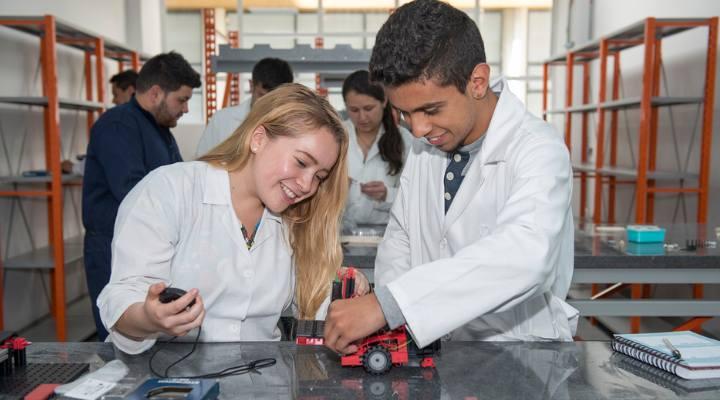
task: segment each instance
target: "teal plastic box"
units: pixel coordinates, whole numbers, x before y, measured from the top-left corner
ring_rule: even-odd
[[[665,238],[665,229],[652,225],[628,225],[626,229],[628,241],[638,243],[663,243]]]
[[[626,249],[626,253],[633,255],[665,255],[664,243],[646,243],[628,242]]]

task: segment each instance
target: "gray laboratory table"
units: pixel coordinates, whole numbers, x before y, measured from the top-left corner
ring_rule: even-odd
[[[659,250],[629,245],[625,239],[625,232],[599,230],[591,224],[576,224],[573,283],[635,283],[672,284],[685,283],[720,284],[720,248],[699,248],[693,251],[685,250],[687,240],[701,240],[718,241],[714,227],[695,224],[679,224],[663,225],[667,229],[666,243],[677,244],[677,248]],[[720,301],[697,299],[618,299],[604,300],[574,299],[569,302],[581,311],[581,315],[637,316],[720,316]],[[344,245],[344,264],[358,266],[373,282],[373,270],[377,247]],[[637,254],[648,252],[652,254]]]
[[[278,364],[261,371],[262,375],[252,374],[220,379],[221,399],[236,399],[501,399],[720,399],[720,380],[686,381],[652,368],[641,368],[626,357],[612,352],[607,342],[531,343],[446,342],[436,360],[437,369],[422,369],[415,367],[393,368],[386,376],[370,376],[360,368],[344,368],[340,366],[338,356],[323,347],[298,347],[290,342],[201,344],[194,355],[171,372],[175,374],[203,374],[260,358],[275,357]],[[73,362],[90,363],[93,371],[116,357],[127,364],[131,372],[105,399],[119,398],[149,376],[148,353],[132,357],[121,353],[107,343],[36,343],[29,348],[29,362]],[[166,365],[188,351],[190,344],[167,344],[155,360],[156,369]]]

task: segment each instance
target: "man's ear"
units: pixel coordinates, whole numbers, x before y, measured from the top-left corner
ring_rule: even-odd
[[[159,104],[163,101],[165,97],[165,93],[164,91],[159,85],[155,84],[148,90],[149,97],[151,100],[153,105],[155,106]]]
[[[484,99],[488,92],[489,88],[489,83],[490,69],[487,63],[479,63],[474,67],[469,80],[467,89],[469,94],[476,100]]]
[[[258,125],[253,131],[251,135],[250,144],[250,151],[254,154],[261,150],[265,145],[269,139],[266,129],[262,125]]]

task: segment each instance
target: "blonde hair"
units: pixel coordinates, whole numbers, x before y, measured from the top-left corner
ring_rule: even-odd
[[[346,154],[348,146],[348,136],[337,113],[327,100],[317,95],[303,85],[297,84],[285,84],[273,90],[256,101],[246,119],[230,137],[199,159],[232,172],[244,168],[251,158],[250,145],[252,134],[258,126],[263,126],[270,139],[285,136],[296,137],[310,130],[324,128],[328,129],[339,145],[339,156],[328,176],[319,186],[315,195],[299,203],[291,205],[283,212],[282,217],[289,229],[289,239],[296,271],[296,298],[301,318],[313,318],[319,307],[329,292],[329,288],[343,257],[340,242],[339,227],[348,189]]]

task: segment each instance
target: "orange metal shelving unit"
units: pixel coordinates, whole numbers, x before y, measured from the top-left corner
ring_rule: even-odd
[[[15,176],[0,177],[0,197],[24,198],[29,197],[47,198],[49,246],[0,261],[0,282],[2,282],[4,271],[15,269],[44,269],[50,272],[52,296],[50,313],[55,319],[57,341],[66,341],[65,300],[65,264],[82,259],[82,245],[75,240],[66,241],[63,235],[63,185],[77,184],[78,180],[61,174],[60,109],[86,111],[88,132],[94,121],[105,109],[105,89],[104,58],[116,59],[120,65],[128,61],[135,67],[139,66],[140,55],[123,46],[58,20],[52,14],[43,16],[0,16],[0,25],[27,33],[40,38],[40,61],[42,77],[42,96],[0,96],[0,103],[43,107],[45,162],[49,177],[31,178]],[[84,52],[86,100],[79,100],[60,98],[58,93],[57,44],[73,47]],[[0,284],[0,328],[3,327],[4,288]],[[46,185],[44,190],[19,188],[40,183]],[[93,73],[95,77],[96,92],[93,96]],[[95,57],[95,66],[91,57]]]
[[[203,65],[205,77],[205,112],[206,124],[210,120],[212,116],[217,110],[217,74],[212,67],[212,58],[217,54],[216,22],[214,9],[202,9],[203,28],[204,36],[204,50]],[[228,73],[221,108],[240,104],[240,73]],[[239,35],[238,31],[230,30],[227,36],[228,44],[233,48],[239,48]]]
[[[319,95],[327,98],[328,94],[328,89],[323,87],[322,86],[322,77],[320,73],[316,73],[315,76],[316,89],[316,93]],[[324,49],[324,41],[323,37],[315,37],[315,49]]]
[[[624,30],[572,50],[565,54],[546,61],[543,67],[543,115],[560,114],[565,115],[564,128],[565,140],[571,151],[581,151],[581,163],[574,166],[582,187],[586,187],[586,179],[595,177],[595,185],[592,221],[596,223],[615,223],[615,184],[631,183],[636,186],[636,203],[635,223],[651,223],[654,218],[654,193],[698,193],[697,223],[706,223],[707,217],[710,155],[714,94],[718,17],[697,19],[661,19],[649,18]],[[691,29],[702,27],[709,28],[704,96],[692,97],[660,96],[660,68],[662,63],[661,44],[663,38]],[[685,104],[702,104],[703,110],[700,162],[699,172],[695,174],[656,170],[658,118],[658,108]],[[617,168],[617,152],[618,110],[632,108],[640,109],[640,125],[638,137],[639,158],[636,169]],[[642,92],[639,98],[620,99],[619,91],[620,71],[620,52],[636,46],[644,46],[644,62]],[[549,72],[551,66],[565,66],[565,109],[549,110],[547,104]],[[587,163],[587,116],[591,113],[597,113],[596,161],[592,165]],[[600,68],[597,103],[589,103],[589,75],[588,64],[597,60]],[[573,98],[574,68],[579,65],[583,67],[583,102],[579,105],[574,104]],[[583,122],[583,140],[578,150],[571,142],[573,115],[582,114]],[[657,181],[694,178],[698,181],[697,187],[657,187]],[[606,166],[605,146],[606,122],[606,112],[611,112],[610,125],[610,160]],[[608,214],[606,219],[602,214],[602,193],[604,185],[609,185]],[[584,217],[587,204],[586,195],[581,189],[580,217]],[[610,81],[607,65],[611,56],[613,60],[612,77]],[[607,93],[608,80],[612,86],[612,93],[608,101]]]
[[[203,27],[204,37],[203,63],[205,84],[204,88],[205,100],[205,121],[207,124],[217,109],[217,96],[216,75],[212,69],[212,58],[216,53],[216,39],[215,16],[215,10],[208,8],[202,10]]]
[[[240,73],[228,73],[226,83],[222,107],[234,106],[240,103]],[[230,47],[235,48],[239,48],[239,36],[238,31],[232,30],[228,32],[228,39]]]
[[[651,17],[620,31],[579,47],[546,61],[543,66],[543,105],[544,117],[554,114],[564,115],[564,136],[570,151],[580,151],[580,163],[573,165],[576,177],[580,180],[580,205],[578,214],[581,221],[586,221],[588,179],[594,178],[592,223],[616,223],[616,189],[619,184],[634,184],[636,201],[634,222],[638,224],[654,223],[655,193],[698,194],[696,222],[702,224],[707,222],[709,183],[717,44],[718,18],[655,19]],[[672,35],[696,28],[706,28],[708,32],[705,72],[705,83],[702,96],[694,97],[661,96],[662,39]],[[685,171],[662,171],[656,170],[659,108],[687,104],[700,104],[703,109],[702,115],[699,168],[696,174]],[[631,108],[640,109],[640,124],[637,135],[638,161],[635,168],[618,168],[618,111]],[[620,55],[622,51],[637,46],[644,46],[641,96],[637,98],[620,99]],[[565,109],[548,110],[548,94],[550,71],[552,66],[565,68]],[[588,163],[588,118],[589,113],[597,113],[595,163]],[[598,103],[589,103],[589,63],[599,61]],[[582,103],[576,106],[573,101],[574,70],[579,64],[583,69]],[[578,149],[571,141],[573,115],[582,114],[582,140]],[[644,297],[646,290],[640,285],[632,285],[631,295],[634,299]],[[695,329],[708,318],[701,317],[684,324],[683,328]],[[610,112],[608,158],[606,165],[606,112]],[[605,186],[608,192],[607,216],[602,214],[602,196]],[[631,332],[639,331],[639,317],[631,317]],[[694,285],[694,297],[702,298],[702,285]],[[675,186],[657,186],[660,181],[683,182]],[[612,79],[608,71],[608,60],[613,58]],[[689,187],[684,184],[688,180],[696,180],[698,185]],[[609,100],[607,92],[608,82],[612,89]],[[593,294],[597,294],[597,286],[593,285]]]

